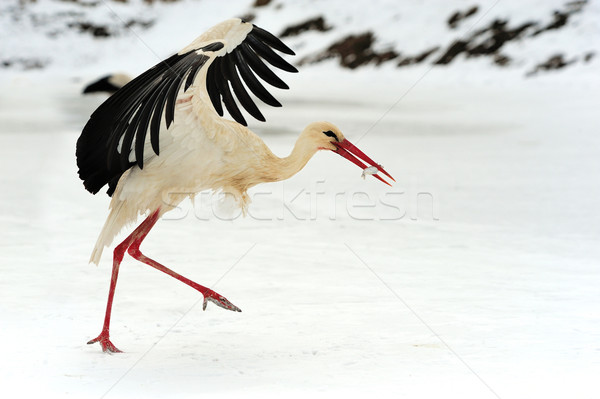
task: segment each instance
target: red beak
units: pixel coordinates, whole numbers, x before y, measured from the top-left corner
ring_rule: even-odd
[[[347,159],[361,168],[364,169],[370,166],[376,167],[378,171],[382,173],[393,181],[395,182],[395,179],[388,173],[378,164],[365,154],[359,149],[346,139],[341,142],[331,142],[338,148],[333,152],[335,152]],[[387,185],[391,186],[391,184],[386,181],[380,176],[377,174],[373,174],[373,176]],[[368,165],[360,161],[361,160],[367,163]]]

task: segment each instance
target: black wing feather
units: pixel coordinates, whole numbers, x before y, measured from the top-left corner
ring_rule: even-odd
[[[235,62],[227,62],[226,67],[224,70],[226,78],[230,82],[234,92],[240,103],[246,110],[250,114],[255,118],[260,121],[265,121],[264,117],[256,105],[253,101],[244,87],[242,83],[236,70]]]
[[[146,133],[137,130],[140,123],[140,117],[142,113],[140,108],[143,108],[143,103],[137,109],[127,128],[124,141],[121,147],[121,167],[126,167],[129,162],[129,156],[130,150],[134,144],[135,146],[135,153],[137,157],[138,152],[137,148],[142,140],[144,140]],[[141,158],[137,163],[140,168],[143,168],[143,164]],[[142,145],[142,151],[143,149],[143,143]]]
[[[157,156],[160,151],[158,138],[160,125],[159,123],[162,116],[162,110],[164,107],[164,102],[160,101],[164,99],[164,94],[169,87],[167,80],[163,80],[150,95],[148,100],[144,107],[140,112],[141,116],[140,117],[141,121],[138,130],[138,135],[136,139],[136,159],[141,161],[140,168],[142,167],[143,161],[143,152],[146,135],[149,127],[152,147]],[[156,114],[156,122],[153,121]],[[151,122],[155,122],[152,126]]]
[[[253,51],[251,47],[244,43],[240,47],[240,53],[243,57],[245,61],[252,70],[261,78],[268,83],[275,87],[283,89],[288,89],[289,87],[263,63],[258,55]]]
[[[153,149],[158,156],[159,153],[159,139],[160,127],[162,116],[166,101],[166,93],[169,87],[167,84],[165,84],[157,98],[156,105],[153,112],[150,130],[151,136],[151,142]]]
[[[271,49],[273,48],[286,54],[294,55],[294,52],[276,37],[268,32],[254,25],[252,29],[244,40],[229,53],[216,60],[209,66],[207,76],[207,90],[212,103],[218,114],[222,116],[223,112],[222,104],[224,104],[230,114],[238,123],[246,125],[246,121],[240,111],[230,90],[230,84],[233,89],[235,96],[249,114],[260,121],[265,119],[249,96],[243,84],[242,80],[250,91],[262,101],[271,106],[280,107],[281,105],[265,88],[256,77],[256,75],[274,87],[285,89],[290,88],[276,74],[263,63],[263,59],[273,66],[289,72],[297,72],[297,69],[287,62]],[[220,78],[225,79],[219,83]],[[236,66],[239,74],[235,70]]]
[[[195,79],[197,74],[201,68],[206,62],[209,58],[207,57],[203,57],[205,58],[200,58],[193,66],[188,75],[184,89],[184,91],[187,91],[188,89],[192,84]]]
[[[236,60],[236,65],[244,81],[250,90],[261,100],[267,104],[276,107],[281,107],[281,105],[267,90],[260,82],[253,73],[246,61],[243,57],[241,52],[234,53]]]
[[[78,140],[76,153],[79,175],[88,191],[96,194],[104,185],[109,184],[108,195],[112,195],[122,174],[134,165],[144,168],[144,145],[149,131],[152,149],[157,156],[160,151],[160,132],[163,121],[168,129],[176,118],[175,107],[182,85],[184,93],[192,86],[199,72],[212,56],[206,52],[222,50],[224,43],[215,41],[203,47],[180,55],[176,54],[159,63],[130,82],[103,103],[91,116]],[[236,101],[253,117],[261,121],[266,120],[249,94],[248,89],[260,100],[271,106],[282,106],[261,83],[257,77],[275,87],[283,89],[289,88],[262,60],[277,68],[290,72],[298,71],[272,50],[291,55],[295,53],[275,36],[254,25],[242,43],[229,52],[215,58],[206,71],[206,89],[216,112],[223,116],[223,103],[230,114],[239,124],[246,125],[246,121]],[[135,160],[129,159],[133,150]]]
[[[263,42],[259,40],[253,35],[248,35],[247,41],[250,45],[256,52],[260,56],[272,65],[288,72],[299,72],[296,68],[290,64],[277,54],[268,46]]]
[[[208,93],[212,103],[215,109],[219,116],[224,116],[222,105],[220,92],[217,86],[217,82],[219,79],[217,76],[217,69],[211,66],[207,72],[207,77],[206,84]],[[220,61],[218,59],[212,63]]]
[[[267,31],[255,25],[254,25],[252,31],[253,35],[271,47],[279,51],[289,55],[295,55],[295,53],[278,38],[274,35]]]
[[[153,148],[157,154],[160,124],[167,98],[168,90],[174,86],[180,87],[188,67],[202,58],[209,58],[194,51],[183,54],[176,54],[159,63],[130,82],[103,103],[91,116],[78,140],[76,153],[79,175],[88,191],[95,193],[108,183],[109,187],[108,194],[112,195],[120,177],[126,170],[136,164],[143,168],[143,144],[146,135],[148,115],[152,115],[150,131]],[[130,161],[129,157],[135,139],[135,161]],[[174,108],[175,102],[173,101],[165,106]],[[171,108],[170,115],[175,114]]]
[[[140,116],[140,123],[138,127],[138,135],[136,138],[136,148],[135,146],[136,159],[141,160],[143,165],[143,156],[144,144],[151,118],[152,111],[156,101],[157,92],[151,94],[150,99],[142,108],[138,113]],[[158,147],[154,148],[153,144],[153,150],[159,155],[157,151]],[[151,136],[151,142],[152,140],[152,134]]]
[[[227,68],[221,65],[223,59],[219,58],[212,63],[217,64],[215,69],[216,73],[220,72],[221,76],[216,79],[217,87],[222,97],[222,100],[231,116],[239,123],[244,126],[248,126],[236,103],[230,90],[227,78],[224,71]]]

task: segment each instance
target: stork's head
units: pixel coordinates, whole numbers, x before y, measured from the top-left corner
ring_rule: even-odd
[[[386,184],[390,185],[387,181],[383,180],[376,172],[380,172],[394,181],[393,177],[389,174],[378,164],[370,158],[350,142],[341,132],[336,126],[328,122],[315,122],[308,125],[303,133],[310,142],[317,146],[317,150],[330,150],[344,157],[364,170],[371,167],[373,171],[371,174],[376,178]]]

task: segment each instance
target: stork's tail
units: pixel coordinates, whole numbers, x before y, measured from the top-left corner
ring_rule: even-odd
[[[129,216],[125,210],[124,201],[117,201],[113,200],[110,205],[111,209],[109,214],[98,238],[90,258],[89,262],[98,265],[104,248],[110,245],[115,237],[126,224],[131,221]]]

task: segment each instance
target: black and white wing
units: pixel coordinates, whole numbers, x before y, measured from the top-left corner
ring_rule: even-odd
[[[227,21],[214,27],[182,51],[161,62],[131,81],[102,104],[91,116],[77,142],[76,156],[79,173],[86,189],[95,194],[105,185],[110,185],[107,193],[111,197],[122,174],[135,165],[143,169],[144,155],[144,144],[149,133],[152,149],[157,156],[160,152],[160,136],[161,126],[169,127],[175,119],[175,106],[178,95],[188,90],[198,76],[206,76],[205,85],[197,85],[206,89],[212,105],[219,115],[223,117],[223,104],[231,116],[241,125],[247,125],[238,103],[253,117],[261,121],[266,120],[245,88],[247,88],[264,103],[277,107],[281,105],[262,84],[261,80],[275,87],[285,89],[289,88],[264,62],[288,72],[298,71],[273,50],[294,56],[293,51],[272,34],[254,25],[236,19]],[[198,74],[206,68],[206,74]],[[201,45],[193,46],[200,41]]]

